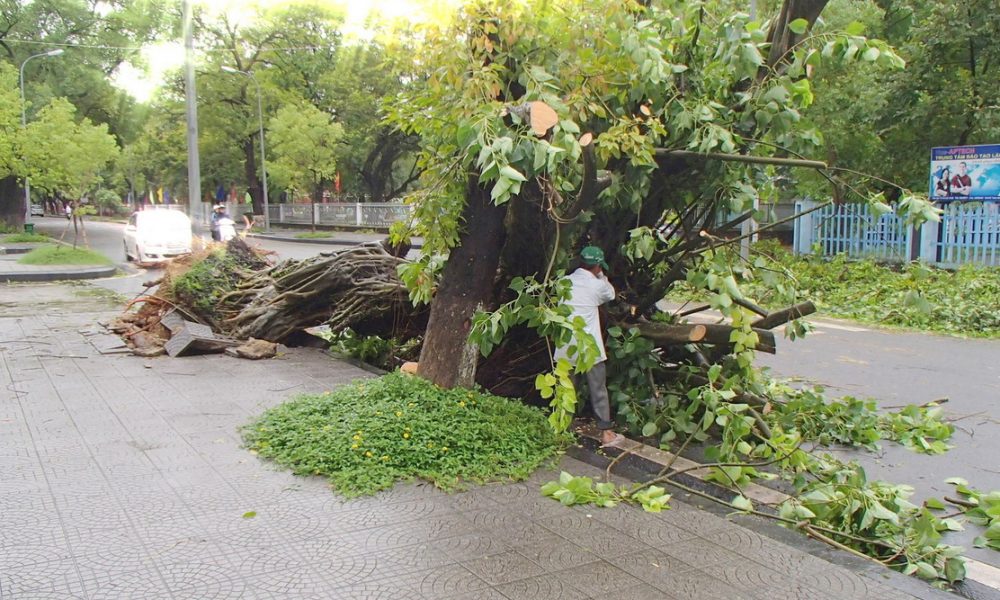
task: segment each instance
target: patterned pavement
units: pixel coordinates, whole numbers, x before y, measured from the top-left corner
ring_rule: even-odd
[[[261,462],[239,446],[238,428],[254,415],[296,393],[327,390],[368,373],[313,351],[293,350],[285,358],[255,363],[221,356],[149,359],[98,353],[94,322],[112,308],[95,298],[81,300],[72,286],[0,287],[0,555],[0,599],[374,599],[510,600],[614,598],[635,599],[900,599],[914,597],[891,586],[876,573],[849,570],[677,500],[669,512],[653,515],[634,508],[566,508],[539,495],[538,486],[556,475],[540,471],[528,482],[486,486],[450,496],[420,483],[403,485],[373,497],[343,502],[320,479],[297,477]],[[578,474],[597,473],[594,468],[566,457],[560,467]]]

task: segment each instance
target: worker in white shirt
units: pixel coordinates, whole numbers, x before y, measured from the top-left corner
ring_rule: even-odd
[[[610,403],[606,383],[606,351],[604,345],[598,307],[615,298],[615,290],[603,272],[607,267],[602,249],[594,246],[586,246],[580,253],[581,266],[566,278],[571,282],[570,298],[564,303],[571,308],[570,318],[581,317],[585,324],[585,330],[595,341],[599,354],[596,362],[587,372],[576,377],[577,389],[581,386],[581,379],[585,376],[587,383],[591,405],[597,418],[597,426],[601,431],[601,446],[611,446],[623,441],[623,437],[613,431],[614,423],[611,417]],[[573,343],[556,349],[554,359],[566,358],[572,362],[576,361],[575,356],[569,356]]]

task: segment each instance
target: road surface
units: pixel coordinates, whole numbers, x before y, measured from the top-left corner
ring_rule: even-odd
[[[97,221],[89,221],[85,224],[87,241],[90,248],[107,256],[116,263],[124,266],[126,262],[123,244],[124,223]],[[308,244],[248,238],[248,243],[275,252],[280,259],[291,259],[302,260],[316,255],[322,252],[341,249],[345,246],[312,243]],[[137,294],[143,290],[142,282],[159,278],[161,272],[157,267],[142,268],[138,273],[131,276],[101,281],[101,286],[129,296]],[[58,237],[62,234],[65,241],[72,241],[74,233],[72,227],[65,218],[48,217],[42,218],[36,217],[34,220],[36,231]],[[205,239],[210,239],[208,231],[194,234]],[[199,225],[195,225],[196,232],[202,231]]]
[[[893,443],[883,443],[879,454],[860,451],[839,452],[845,458],[853,458],[865,467],[870,478],[913,485],[916,491],[914,498],[954,496],[954,488],[943,480],[955,476],[966,478],[972,487],[985,491],[1000,490],[1000,340],[981,340],[867,327],[848,322],[822,318],[813,320],[817,329],[804,339],[797,341],[780,340],[777,355],[759,355],[758,364],[770,367],[776,376],[801,379],[827,387],[829,397],[850,396],[875,399],[881,408],[889,409],[946,398],[945,413],[957,428],[951,442],[955,447],[944,455],[932,456],[915,453]],[[1000,552],[972,547],[972,539],[982,531],[973,526],[967,531],[949,536],[948,542],[965,547],[969,556],[1000,567]]]

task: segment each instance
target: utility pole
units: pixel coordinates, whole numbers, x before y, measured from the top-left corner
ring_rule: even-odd
[[[200,207],[202,202],[200,175],[200,162],[198,141],[197,98],[195,83],[193,31],[191,0],[183,0],[183,7],[185,54],[185,77],[187,128],[188,162],[188,184],[189,210],[193,211],[196,204]]]

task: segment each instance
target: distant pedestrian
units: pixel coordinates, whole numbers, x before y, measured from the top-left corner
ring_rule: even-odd
[[[254,222],[253,199],[249,190],[247,190],[244,197],[244,208],[243,217],[245,225],[244,235],[251,232]]]

